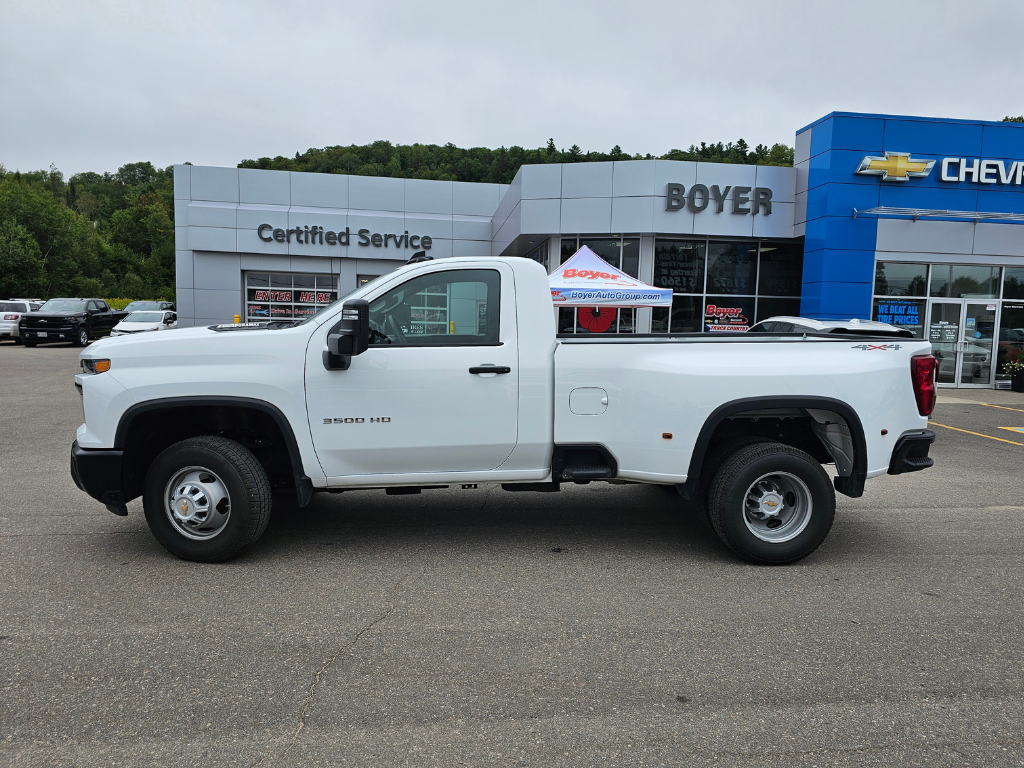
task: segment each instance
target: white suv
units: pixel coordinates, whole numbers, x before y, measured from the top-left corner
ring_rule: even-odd
[[[20,343],[19,322],[21,315],[38,309],[43,302],[25,299],[12,299],[5,301],[0,301],[0,339],[13,339],[15,343]]]

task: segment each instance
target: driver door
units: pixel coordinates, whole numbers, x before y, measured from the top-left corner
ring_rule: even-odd
[[[517,438],[519,380],[514,286],[509,266],[484,261],[479,268],[433,269],[415,275],[369,299],[371,342],[365,353],[353,357],[348,370],[325,370],[320,357],[332,323],[325,323],[311,341],[307,357],[306,393],[311,433],[320,463],[329,479],[357,475],[398,475],[484,471],[499,467],[514,449]]]

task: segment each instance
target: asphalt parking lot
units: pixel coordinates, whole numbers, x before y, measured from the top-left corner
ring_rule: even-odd
[[[165,553],[150,535],[136,500],[127,519],[114,516],[75,488],[68,472],[69,449],[82,412],[72,381],[79,350],[61,345],[28,349],[3,343],[0,357],[0,764],[21,766],[232,765],[591,766],[636,765],[829,766],[1024,765],[1024,434],[1000,427],[1024,427],[1024,397],[978,391],[944,396],[936,410],[935,468],[923,473],[872,480],[863,499],[841,497],[833,533],[816,553],[793,567],[749,566],[728,553],[693,510],[657,488],[592,484],[553,494],[506,494],[497,489],[434,491],[402,498],[369,491],[318,497],[308,509],[278,508],[260,544],[238,560],[213,567],[183,562]]]

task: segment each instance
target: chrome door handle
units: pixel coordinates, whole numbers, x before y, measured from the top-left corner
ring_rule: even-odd
[[[511,372],[511,368],[507,366],[484,365],[484,366],[469,367],[469,374],[507,374]]]

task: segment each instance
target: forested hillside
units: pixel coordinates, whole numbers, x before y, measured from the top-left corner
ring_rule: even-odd
[[[240,162],[238,167],[312,172],[509,184],[522,164],[589,162],[638,159],[655,159],[654,155],[628,154],[617,145],[608,152],[583,152],[576,144],[567,150],[556,148],[554,141],[550,139],[545,148],[527,149],[517,146],[496,149],[480,148],[463,149],[452,145],[394,145],[387,141],[378,141],[368,145],[335,146],[309,149],[292,157],[265,157]],[[735,142],[693,145],[687,150],[671,149],[661,159],[787,166],[793,165],[793,149],[782,144],[770,146],[759,145],[751,151],[744,139]]]

